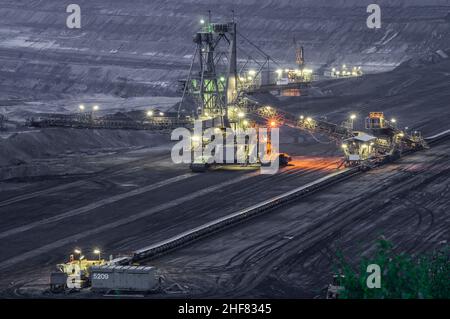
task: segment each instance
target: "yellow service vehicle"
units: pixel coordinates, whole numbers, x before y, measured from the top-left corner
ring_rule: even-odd
[[[106,264],[105,260],[101,258],[99,249],[94,249],[93,254],[98,255],[98,259],[92,260],[86,259],[79,249],[75,249],[73,254],[70,255],[67,263],[59,264],[56,266],[59,271],[51,273],[50,282],[50,290],[54,292],[68,290],[77,290],[89,286],[90,280],[90,276],[89,271],[92,266],[97,266]]]

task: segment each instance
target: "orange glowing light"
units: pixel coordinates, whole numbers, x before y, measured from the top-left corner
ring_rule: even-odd
[[[311,170],[316,170],[316,169],[324,171],[331,171],[335,170],[340,163],[342,158],[336,157],[320,157],[298,156],[292,156],[292,159],[290,163],[292,169]]]
[[[271,127],[276,127],[277,126],[277,122],[275,121],[271,121],[270,124]]]

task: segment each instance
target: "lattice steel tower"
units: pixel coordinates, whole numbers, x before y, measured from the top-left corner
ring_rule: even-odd
[[[203,22],[202,30],[196,33],[194,40],[196,44],[196,50],[193,59],[189,76],[186,85],[189,94],[194,97],[197,104],[197,116],[201,119],[211,119],[213,122],[213,126],[222,127],[229,127],[227,115],[228,106],[233,105],[237,97],[237,79],[238,81],[236,54],[236,24],[234,21],[229,23],[213,23],[209,22]]]

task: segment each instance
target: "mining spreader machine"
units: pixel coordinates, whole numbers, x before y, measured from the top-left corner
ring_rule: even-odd
[[[363,168],[369,168],[379,163],[391,161],[400,157],[403,153],[428,147],[418,130],[410,134],[397,128],[395,120],[389,121],[385,119],[383,112],[370,112],[365,122],[366,132],[353,130],[353,118],[349,126],[347,121],[340,125],[333,124],[325,121],[313,119],[309,117],[300,117],[298,123],[298,127],[312,133],[317,132],[333,138],[340,144],[344,154],[344,158],[342,164],[347,167],[352,166],[360,166]]]
[[[248,77],[244,77],[238,72],[237,59],[237,25],[234,20],[227,23],[212,23],[210,17],[208,21],[201,20],[202,25],[201,30],[194,35],[194,42],[196,47],[191,64],[189,74],[186,80],[180,81],[183,88],[183,95],[179,108],[179,114],[184,108],[188,97],[194,106],[193,113],[196,123],[200,123],[202,133],[196,134],[195,129],[191,144],[192,162],[190,166],[193,171],[204,171],[213,166],[234,165],[242,166],[259,165],[268,160],[262,159],[270,156],[271,160],[275,157],[282,165],[286,165],[290,159],[288,155],[279,153],[270,147],[270,131],[264,136],[256,135],[256,141],[247,139],[241,140],[233,137],[243,133],[252,128],[258,132],[258,125],[246,117],[246,113],[242,106],[242,92],[248,84]],[[212,156],[206,152],[219,135],[226,144],[216,146]],[[226,160],[218,162],[216,156],[220,151]],[[209,129],[214,131],[214,136],[202,134]],[[253,71],[256,77],[262,71],[261,67],[258,71]],[[257,158],[253,162],[248,159],[254,159],[256,153]],[[260,143],[260,139],[264,139],[264,143]],[[265,149],[260,149],[263,144]]]
[[[320,119],[315,119],[311,117],[302,115],[298,118],[294,115],[282,111],[270,106],[259,106],[252,100],[253,106],[249,111],[270,121],[276,122],[280,125],[286,125],[310,133],[314,138],[316,133],[327,136],[331,140],[341,147],[344,155],[341,165],[348,167],[360,166],[363,169],[368,169],[378,164],[391,161],[398,159],[401,155],[413,151],[428,148],[427,144],[419,131],[414,131],[410,134],[397,128],[395,119],[390,121],[386,120],[383,112],[370,112],[365,121],[365,127],[366,131],[359,131],[353,130],[353,123],[354,117],[340,125]]]

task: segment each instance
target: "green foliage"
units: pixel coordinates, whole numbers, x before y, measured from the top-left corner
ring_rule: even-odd
[[[448,246],[442,250],[434,252],[433,254],[414,257],[404,254],[396,254],[393,250],[393,245],[389,242],[385,240],[379,240],[377,244],[377,249],[373,258],[362,258],[358,271],[354,271],[351,265],[344,260],[343,256],[339,256],[339,265],[340,271],[335,273],[338,276],[344,275],[340,280],[340,285],[346,288],[339,295],[339,299],[364,299],[368,298],[387,299],[415,299],[420,298],[431,299],[446,299],[450,298],[450,258]],[[367,277],[371,274],[366,272],[368,264],[376,264],[380,266],[381,270],[381,288],[368,288],[366,283]]]

